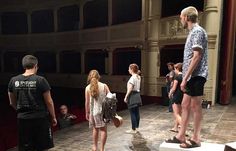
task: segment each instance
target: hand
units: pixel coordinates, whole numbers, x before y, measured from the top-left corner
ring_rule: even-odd
[[[127,97],[125,97],[124,100],[125,103],[127,103]]]
[[[171,99],[173,98],[173,93],[169,93],[168,97]]]
[[[57,125],[57,120],[58,119],[54,118],[52,120],[52,125],[55,126]]]
[[[182,92],[186,92],[186,88],[187,80],[185,79],[183,79],[180,86]]]
[[[72,119],[76,119],[78,117],[74,115],[70,115],[68,118]]]

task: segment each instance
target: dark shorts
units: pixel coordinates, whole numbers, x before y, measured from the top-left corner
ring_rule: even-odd
[[[172,99],[171,98],[172,103],[177,104],[181,104],[182,102],[183,97],[183,93],[181,92],[177,93],[176,95],[174,95]]]
[[[204,85],[206,81],[206,79],[205,78],[200,76],[198,76],[191,78],[187,83],[186,87],[186,91],[185,93],[190,96],[203,96],[204,90]]]
[[[49,119],[47,116],[46,118],[28,119],[18,119],[18,150],[21,151],[29,151],[33,150],[40,151],[48,149],[54,147],[52,136],[52,133]]]

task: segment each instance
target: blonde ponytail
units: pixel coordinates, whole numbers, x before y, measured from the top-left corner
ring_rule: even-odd
[[[98,84],[100,77],[100,76],[97,70],[91,70],[89,73],[87,81],[89,85],[90,83],[90,95],[95,98],[96,98],[96,100],[99,95],[99,91]]]
[[[96,78],[92,78],[90,81],[90,92],[92,97],[97,98],[99,94],[98,84],[98,80]]]

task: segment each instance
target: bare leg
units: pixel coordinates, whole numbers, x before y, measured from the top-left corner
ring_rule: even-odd
[[[184,94],[181,106],[182,108],[182,116],[181,127],[179,132],[176,136],[176,138],[182,141],[185,141],[185,135],[189,120],[190,114],[191,96],[190,96],[186,94]]]
[[[98,139],[99,129],[94,127],[93,130],[93,151],[97,151]]]
[[[106,126],[101,128],[100,127],[101,137],[101,150],[99,151],[104,151],[105,144],[107,139],[107,130]]]
[[[181,125],[181,106],[178,104],[173,103],[175,104],[172,105],[173,109],[174,113],[173,111],[175,119],[177,124],[177,128],[178,130],[178,126]]]
[[[194,132],[193,133],[192,140],[196,141],[194,142],[200,143],[200,135],[201,127],[202,113],[202,109],[201,105],[202,101],[201,102],[202,98],[201,96],[195,96],[197,97],[192,97],[191,102],[191,106],[193,113]]]

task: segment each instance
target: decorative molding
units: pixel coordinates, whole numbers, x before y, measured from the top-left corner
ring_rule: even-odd
[[[211,12],[218,12],[218,7],[216,6],[206,6],[204,10],[204,12],[208,13]]]
[[[170,41],[171,40],[176,41],[174,40],[178,41],[178,40],[183,38],[183,37],[187,38],[186,37],[188,33],[188,30],[183,28],[182,23],[180,21],[179,16],[171,16],[173,17],[168,17],[160,19],[160,27],[159,32],[160,30],[159,39],[164,40]],[[201,24],[202,23],[203,13],[200,13],[199,16],[199,24]]]
[[[211,49],[215,49],[216,45],[217,35],[212,33],[208,33],[208,48]]]
[[[161,24],[159,32],[160,31],[161,31],[160,34],[160,38],[165,38],[167,40],[173,40],[178,39],[179,36],[185,35],[187,34],[187,30],[185,29],[183,29],[182,25],[178,17],[176,16],[172,17],[170,17],[159,20],[161,21],[160,24]]]
[[[147,43],[148,43],[148,47],[158,47],[159,46],[159,42],[155,40],[148,40]]]

